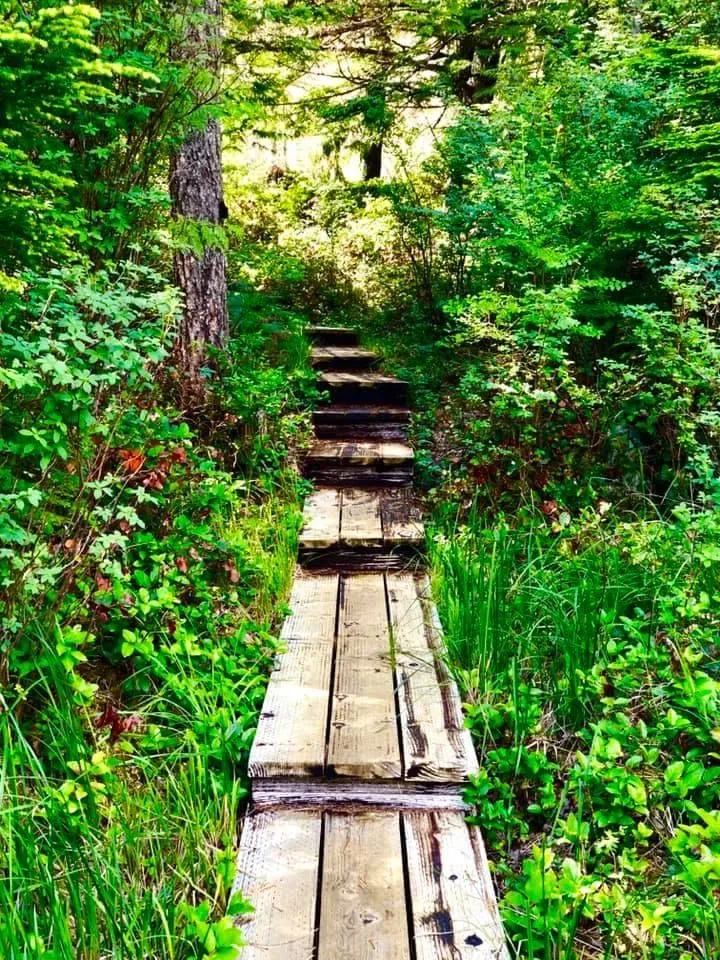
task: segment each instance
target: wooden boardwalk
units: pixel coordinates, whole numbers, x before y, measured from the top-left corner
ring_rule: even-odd
[[[253,902],[256,913],[240,919],[248,945],[241,954],[247,960],[508,960],[480,832],[464,820],[463,785],[478,768],[469,733],[464,727],[458,691],[442,660],[442,633],[422,565],[423,525],[412,491],[413,452],[408,443],[407,384],[377,372],[378,356],[359,347],[355,332],[342,328],[312,328],[312,360],[329,401],[314,414],[317,442],[308,455],[307,472],[317,485],[306,501],[298,569],[282,634],[285,647],[271,676],[250,758],[252,805],[242,833],[235,887]]]

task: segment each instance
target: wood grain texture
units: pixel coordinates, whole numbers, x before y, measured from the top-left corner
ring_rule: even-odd
[[[366,404],[336,404],[319,408],[313,412],[313,422],[317,422],[338,424],[350,422],[365,423],[395,422],[409,424],[411,417],[411,413],[408,407]]]
[[[236,877],[232,892],[239,892],[255,906],[255,913],[238,918],[237,923],[242,929],[248,945],[242,952],[242,960],[312,960],[315,936],[316,902],[318,888],[322,816],[320,812],[300,811],[257,812],[246,818],[241,840]]]
[[[325,764],[327,719],[329,707],[338,587],[338,576],[307,577],[296,580],[291,598],[292,614],[285,623],[282,634],[288,645],[287,651],[279,655],[276,668],[271,675],[249,760],[249,775],[254,778],[283,775],[290,776],[322,776]]]
[[[427,613],[420,596],[425,582],[409,574],[387,573],[387,584],[391,623],[395,654],[395,666],[404,754],[406,779],[449,781],[461,782],[476,769],[476,760],[469,732],[465,729],[462,714],[456,714],[452,700],[448,709],[447,690],[443,690],[438,674],[435,652],[429,644]],[[444,677],[444,685],[455,685],[449,677]]]
[[[378,359],[377,354],[373,351],[352,346],[324,346],[311,349],[311,363],[314,368],[320,370],[365,370],[371,368],[376,364]]]
[[[297,807],[364,808],[389,807],[393,809],[451,809],[468,812],[470,808],[464,801],[462,788],[457,784],[445,784],[428,781],[360,780],[339,779],[323,780],[313,778],[296,779],[289,777],[256,779],[253,784],[253,800],[256,807],[276,807],[280,805]]]
[[[318,960],[410,960],[410,956],[399,818],[398,813],[372,813],[342,814],[330,813],[326,815]]]
[[[390,543],[406,543],[419,544],[424,542],[425,534],[419,508],[415,502],[411,491],[399,489],[388,492],[380,493],[381,503],[381,511],[384,539]]]
[[[497,910],[494,891],[486,862],[479,861],[470,831],[461,813],[448,811],[434,811],[403,814],[412,920],[412,932],[417,960],[509,960],[502,927]]]
[[[349,385],[373,388],[377,386],[394,385],[399,384],[406,385],[406,381],[379,373],[372,372],[330,371],[323,374],[320,379],[322,385],[331,386]]]
[[[443,702],[443,708],[448,718],[448,723],[458,728],[463,728],[471,748],[469,756],[468,776],[478,773],[479,766],[469,731],[464,727],[465,721],[462,703],[457,686],[446,663],[446,654],[443,631],[437,608],[431,597],[430,581],[426,574],[417,577],[418,593],[424,612],[428,642],[436,657],[436,665]]]
[[[336,661],[327,762],[327,770],[338,775],[365,779],[380,778],[400,778],[402,774],[401,754],[397,728],[393,671],[390,659],[390,644],[384,581],[382,574],[356,574],[343,579],[340,591]]]
[[[383,529],[380,508],[380,498],[377,491],[359,489],[355,488],[345,488],[342,494],[342,517],[340,529],[340,542],[352,547],[370,547],[381,546],[383,542]]]
[[[312,550],[324,549],[338,542],[340,531],[341,491],[335,488],[321,488],[310,494],[305,501],[303,512],[304,524],[299,537],[300,546]]]
[[[414,459],[414,452],[409,445],[399,442],[387,441],[389,442],[353,441],[347,442],[327,440],[320,440],[315,443],[308,453],[308,462],[323,461],[330,461],[347,466],[359,464],[369,464],[380,463],[388,465],[395,465],[412,463]]]

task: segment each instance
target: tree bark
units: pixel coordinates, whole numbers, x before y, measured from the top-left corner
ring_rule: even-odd
[[[226,258],[215,231],[220,231],[226,211],[223,197],[220,123],[210,117],[201,128],[190,132],[170,161],[170,191],[175,219],[187,221],[189,244],[175,254],[175,281],[184,294],[184,305],[174,347],[175,360],[185,380],[185,392],[202,392],[202,367],[207,363],[207,346],[222,347],[228,339],[229,329],[227,305]],[[202,6],[193,10],[186,29],[185,38],[176,53],[176,59],[199,65],[201,78],[192,92],[197,110],[212,102],[219,83],[221,20],[220,0],[203,0]]]
[[[364,164],[364,180],[367,181],[380,178],[382,173],[382,141],[378,141],[368,145],[365,149],[363,158]]]

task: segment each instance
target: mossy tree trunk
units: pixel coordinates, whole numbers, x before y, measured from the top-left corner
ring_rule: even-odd
[[[174,217],[181,222],[180,235],[189,238],[175,254],[175,279],[184,296],[184,307],[175,342],[175,360],[184,379],[184,392],[202,392],[201,368],[207,363],[207,346],[222,347],[227,341],[229,333],[227,303],[226,260],[220,233],[226,210],[223,197],[220,123],[211,115],[196,129],[192,129],[171,159],[170,186]],[[192,92],[197,116],[217,99],[221,56],[221,0],[203,0],[202,4],[191,8],[187,14],[183,41],[175,53],[175,58],[191,64],[196,77]]]

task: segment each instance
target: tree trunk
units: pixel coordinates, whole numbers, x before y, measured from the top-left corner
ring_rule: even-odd
[[[453,88],[460,101],[465,104],[488,103],[493,100],[496,80],[496,73],[500,60],[500,46],[498,40],[487,38],[483,42],[471,31],[460,38],[456,53],[457,58],[467,61],[467,65],[453,75]]]
[[[364,180],[380,179],[382,171],[382,140],[368,145],[365,150],[363,159],[364,163]]]
[[[175,253],[175,281],[184,294],[184,307],[174,347],[175,360],[185,380],[185,392],[202,392],[201,369],[207,361],[207,346],[223,347],[229,335],[227,304],[226,259],[218,236],[226,211],[223,196],[221,150],[221,129],[217,119],[209,118],[201,129],[192,131],[170,161],[170,188],[174,217],[187,223],[188,245]],[[213,90],[217,90],[220,61],[220,36],[221,16],[219,0],[206,0],[189,21],[184,40],[175,57],[199,66],[203,82],[198,82],[193,94],[197,110],[213,100]]]

